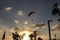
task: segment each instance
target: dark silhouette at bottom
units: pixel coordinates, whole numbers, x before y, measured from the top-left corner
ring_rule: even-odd
[[[2,40],[6,39],[5,38],[5,31],[2,38]]]
[[[20,38],[19,34],[16,32],[11,34],[13,34],[13,37],[12,36],[13,40],[18,40],[18,38]],[[20,40],[21,40],[21,39]]]
[[[31,40],[33,40],[33,34],[30,34],[29,36]]]
[[[44,40],[42,38],[38,37],[38,40]]]

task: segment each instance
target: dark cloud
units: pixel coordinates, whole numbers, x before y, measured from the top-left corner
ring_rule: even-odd
[[[36,24],[36,25],[32,27],[42,27],[46,25],[44,24]]]

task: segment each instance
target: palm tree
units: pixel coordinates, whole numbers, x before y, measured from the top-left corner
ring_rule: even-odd
[[[60,9],[58,7],[58,3],[55,3],[53,7],[52,14],[53,15],[57,16],[57,14],[59,19],[57,20],[60,21]]]
[[[33,34],[30,34],[29,36],[31,39],[32,40],[33,40]]]

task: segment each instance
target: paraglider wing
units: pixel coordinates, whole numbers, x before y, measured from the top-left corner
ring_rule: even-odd
[[[27,15],[30,16],[32,16],[30,15],[36,12],[31,12]]]

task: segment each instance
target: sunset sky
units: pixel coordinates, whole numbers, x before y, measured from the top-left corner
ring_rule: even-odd
[[[1,39],[3,32],[4,31],[5,31],[9,34],[8,32],[10,32],[11,29],[17,27],[21,28],[19,29],[24,28],[31,28],[31,31],[33,29],[34,31],[34,29],[40,32],[38,32],[38,35],[41,35],[41,37],[45,37],[45,35],[48,40],[48,30],[47,21],[49,20],[53,20],[55,21],[51,22],[51,29],[52,29],[56,26],[58,30],[50,32],[52,33],[52,38],[54,38],[54,34],[56,34],[58,39],[59,37],[60,39],[60,31],[59,33],[60,29],[59,31],[60,27],[58,27],[59,22],[58,22],[56,17],[51,15],[53,14],[51,13],[52,11],[53,6],[56,2],[57,3],[59,4],[59,8],[60,8],[60,0],[0,0],[0,36],[1,34],[0,40],[1,40]],[[45,26],[38,28],[31,26],[37,24],[41,24],[41,23],[45,24]],[[37,13],[35,13],[30,16],[27,15],[32,11],[35,12]],[[32,20],[33,20],[33,21],[32,22]],[[7,31],[7,30],[8,30],[9,31]],[[7,39],[8,39],[8,38],[7,37]]]

